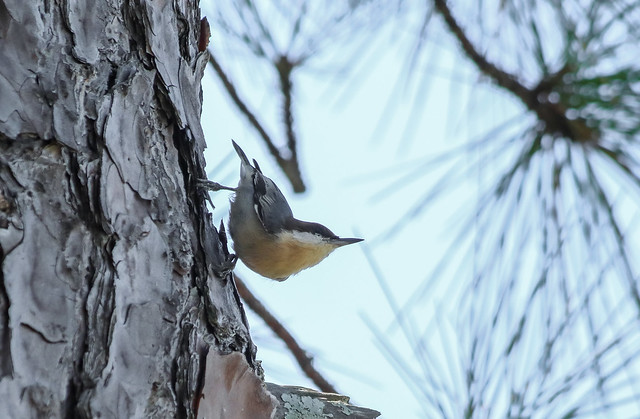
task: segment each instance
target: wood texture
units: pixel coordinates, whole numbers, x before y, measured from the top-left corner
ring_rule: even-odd
[[[198,49],[200,21],[197,1],[139,1],[28,2],[13,0],[0,2],[0,322],[0,417],[194,417],[209,347],[224,353],[240,352],[253,372],[255,351],[233,282],[223,277],[228,271],[226,250],[208,219],[203,193],[195,188],[194,177],[204,177],[203,151],[205,143],[200,125],[201,95],[200,80],[209,57]]]
[[[161,418],[284,417],[275,411],[280,402],[267,391],[240,299],[230,273],[236,260],[228,253],[225,234],[214,229],[198,179],[206,178],[203,157],[205,143],[200,123],[202,95],[200,83],[209,55],[203,50],[198,2],[189,0],[121,1],[46,1],[0,0],[0,418],[48,417]]]

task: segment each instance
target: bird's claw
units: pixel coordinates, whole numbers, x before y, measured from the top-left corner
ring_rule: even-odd
[[[197,179],[196,182],[198,186],[199,187],[210,191],[214,191],[227,190],[234,191],[237,189],[230,187],[228,187],[212,181],[205,179]]]
[[[225,261],[218,265],[214,271],[216,275],[220,278],[226,278],[226,276],[234,270],[238,259],[235,254],[230,254]]]

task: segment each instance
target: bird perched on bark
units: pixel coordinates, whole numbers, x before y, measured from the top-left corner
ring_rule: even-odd
[[[319,263],[337,248],[362,241],[360,238],[341,238],[326,227],[318,223],[302,221],[295,218],[285,197],[275,183],[263,174],[256,160],[251,163],[242,149],[232,140],[233,145],[241,161],[240,178],[237,188],[227,187],[207,180],[200,182],[202,186],[213,191],[223,189],[235,191],[235,195],[231,202],[229,225],[229,231],[234,243],[234,251],[247,267],[261,275],[282,282],[290,276]]]

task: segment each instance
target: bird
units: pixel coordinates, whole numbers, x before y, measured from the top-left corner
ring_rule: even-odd
[[[239,184],[234,188],[225,186],[206,180],[199,182],[203,187],[210,190],[219,190],[224,189],[234,191],[235,195],[231,200],[228,229],[232,239],[234,251],[239,259],[249,268],[262,276],[278,281],[283,281],[303,270],[318,264],[337,248],[364,241],[360,238],[342,238],[333,233],[330,229],[319,223],[303,221],[294,217],[292,210],[285,197],[274,181],[264,175],[256,160],[251,163],[240,146],[232,140],[233,146],[241,161]]]

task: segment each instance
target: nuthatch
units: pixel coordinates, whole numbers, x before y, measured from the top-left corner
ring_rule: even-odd
[[[317,264],[339,247],[363,241],[359,238],[340,238],[326,227],[317,223],[301,221],[295,218],[289,205],[283,194],[271,179],[263,175],[258,163],[253,159],[253,166],[241,148],[232,140],[233,145],[241,161],[240,180],[236,188],[225,187],[210,181],[200,182],[205,187],[213,190],[226,189],[235,191],[235,197],[231,203],[229,225],[229,231],[234,243],[234,251],[247,267],[261,275],[279,281],[283,281],[292,275]]]

